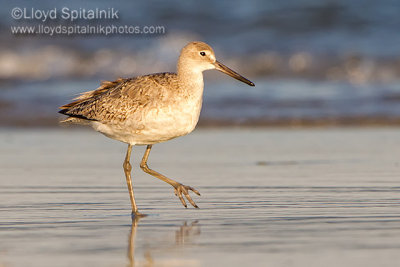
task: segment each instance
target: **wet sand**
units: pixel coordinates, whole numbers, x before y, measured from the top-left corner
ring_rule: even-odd
[[[188,136],[154,146],[149,161],[149,166],[172,178],[198,189],[203,195],[194,199],[201,209],[183,208],[170,186],[142,172],[138,166],[145,147],[134,148],[133,157],[134,190],[140,210],[150,216],[132,223],[130,215],[130,204],[122,168],[126,145],[106,138],[95,132],[78,129],[42,130],[20,129],[16,130],[2,129],[0,135],[0,266],[256,266],[395,266],[400,263],[400,185],[399,181],[400,137],[399,128],[331,129],[201,129]]]

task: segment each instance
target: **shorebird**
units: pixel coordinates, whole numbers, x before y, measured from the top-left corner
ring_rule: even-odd
[[[89,125],[97,131],[108,137],[129,144],[123,165],[131,203],[133,216],[141,216],[136,205],[132,184],[130,158],[133,145],[147,145],[140,167],[145,172],[171,185],[174,189],[175,194],[180,200],[184,207],[188,208],[182,193],[194,208],[198,208],[189,194],[189,190],[199,195],[201,194],[195,189],[173,180],[149,168],[147,163],[152,145],[185,135],[193,131],[198,121],[202,105],[203,87],[203,71],[213,69],[218,70],[253,87],[254,83],[217,61],[213,49],[204,42],[191,42],[182,48],[177,65],[177,73],[159,73],[129,78],[120,78],[115,81],[105,81],[96,90],[85,92],[76,98],[71,103],[61,106],[59,113],[69,116],[62,123],[68,123]]]

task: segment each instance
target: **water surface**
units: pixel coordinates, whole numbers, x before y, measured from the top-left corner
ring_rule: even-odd
[[[400,188],[398,180],[400,151],[398,129],[262,130],[200,130],[186,137],[155,146],[149,160],[149,166],[200,191],[203,196],[193,198],[201,209],[183,208],[169,186],[142,172],[137,166],[144,147],[134,148],[133,165],[134,188],[139,208],[149,216],[133,222],[129,213],[130,205],[122,169],[125,145],[107,139],[96,133],[82,130],[11,130],[3,129],[0,134],[0,266],[256,266],[395,266],[400,263],[400,215]]]

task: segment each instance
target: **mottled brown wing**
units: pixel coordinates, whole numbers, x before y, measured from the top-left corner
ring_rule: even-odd
[[[95,90],[82,93],[81,95],[73,99],[74,101],[65,105],[61,106],[59,113],[75,118],[86,120],[97,120],[94,111],[99,100],[109,91],[113,89],[119,88],[121,84],[126,83],[128,79],[123,79],[121,78],[113,82],[107,81],[102,82],[101,86]]]
[[[76,98],[74,102],[68,104],[61,107],[60,113],[76,118],[86,120],[99,121],[103,123],[116,123],[125,121],[127,117],[135,113],[138,109],[142,109],[147,105],[151,105],[153,101],[157,101],[162,96],[167,84],[173,83],[176,79],[175,74],[165,73],[157,74],[127,79],[119,79],[113,82],[105,82],[96,90],[87,92]]]

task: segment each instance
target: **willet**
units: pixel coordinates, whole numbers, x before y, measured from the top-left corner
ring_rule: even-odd
[[[173,186],[175,194],[186,208],[187,206],[183,194],[193,207],[199,208],[189,195],[189,189],[198,195],[201,194],[192,187],[184,185],[165,176],[149,168],[147,162],[152,145],[185,135],[193,131],[198,121],[202,104],[203,88],[203,71],[212,69],[216,69],[253,87],[254,83],[217,61],[213,49],[204,42],[191,42],[182,49],[177,66],[177,73],[159,73],[118,80],[111,82],[103,82],[98,89],[83,93],[72,102],[61,107],[59,112],[68,116],[63,122],[89,125],[106,136],[129,144],[123,165],[132,207],[132,215],[140,216],[135,200],[132,184],[130,158],[133,145],[148,145],[140,165],[143,171]]]

